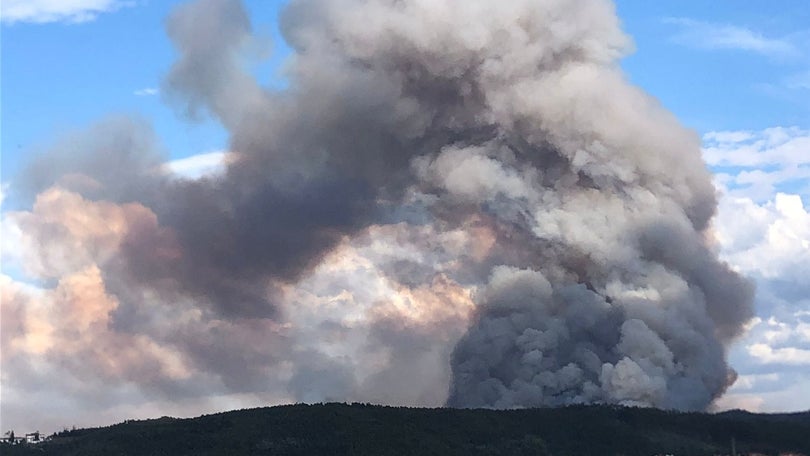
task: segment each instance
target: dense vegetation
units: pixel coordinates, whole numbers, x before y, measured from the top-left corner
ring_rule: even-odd
[[[735,411],[718,414],[686,413],[649,409],[606,406],[577,406],[554,409],[507,410],[417,409],[365,405],[323,404],[319,405],[294,405],[235,411],[189,419],[162,418],[153,420],[131,421],[103,428],[83,429],[62,432],[47,442],[35,445],[0,445],[0,453],[7,455],[107,456],[112,455],[439,455],[628,455],[649,455],[658,454],[695,455],[730,454],[731,440],[735,439],[737,451],[742,454],[754,452],[769,454],[784,452],[810,454],[810,413],[766,415]]]

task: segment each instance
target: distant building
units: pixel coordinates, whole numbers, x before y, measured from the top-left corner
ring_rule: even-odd
[[[38,443],[42,441],[41,435],[39,431],[38,431],[31,433],[27,433],[24,438],[25,443]]]

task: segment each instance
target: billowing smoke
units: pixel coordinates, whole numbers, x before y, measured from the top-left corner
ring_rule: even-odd
[[[283,12],[281,27],[294,52],[286,68],[289,86],[281,91],[264,88],[242,68],[245,50],[253,39],[247,14],[238,0],[199,0],[181,7],[167,20],[168,33],[180,55],[163,83],[165,98],[189,117],[212,114],[231,132],[230,153],[225,171],[198,179],[179,179],[160,172],[160,155],[145,126],[127,119],[109,120],[84,137],[74,138],[32,166],[25,184],[40,195],[35,211],[68,202],[120,221],[121,228],[104,235],[115,254],[103,254],[86,245],[72,243],[97,266],[88,273],[113,301],[106,332],[146,335],[156,345],[154,359],[131,372],[121,367],[118,377],[162,391],[202,391],[286,394],[297,400],[353,400],[466,407],[517,407],[602,402],[703,410],[735,377],[725,359],[726,349],[752,315],[752,286],[716,258],[710,222],[717,204],[710,176],[700,156],[699,138],[623,77],[617,62],[631,47],[608,0],[437,1],[433,0],[293,0]],[[38,227],[34,212],[16,216],[35,239],[42,275],[56,279],[65,273],[47,260],[64,228]],[[335,264],[354,264],[352,272],[337,276]]]

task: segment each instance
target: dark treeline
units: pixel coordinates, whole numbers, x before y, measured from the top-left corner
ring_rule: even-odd
[[[189,419],[164,418],[141,421],[129,421],[104,428],[82,429],[61,432],[45,443],[34,445],[1,445],[0,452],[5,455],[180,455],[469,455],[628,455],[652,455],[656,454],[697,455],[730,454],[732,438],[738,454],[759,453],[773,455],[790,452],[810,455],[810,412],[791,414],[753,414],[741,411],[732,411],[718,414],[686,413],[653,409],[606,406],[577,406],[549,409],[499,410],[469,409],[424,409],[353,404],[322,404],[318,405],[293,405],[235,411]]]

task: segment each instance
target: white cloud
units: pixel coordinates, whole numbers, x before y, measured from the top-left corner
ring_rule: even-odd
[[[777,192],[810,193],[810,130],[794,127],[777,127],[758,131],[723,131],[706,133],[703,138],[704,143],[703,156],[707,163],[717,171],[716,181],[722,192],[730,196],[748,198],[759,203],[773,199]]]
[[[150,96],[157,95],[160,91],[156,88],[149,87],[147,88],[143,88],[135,91],[134,94],[137,96]]]
[[[728,393],[719,399],[715,404],[716,410],[743,409],[756,412],[779,412],[802,411],[810,409],[810,376],[800,374],[785,378],[779,378],[779,381],[765,381],[758,379],[753,385],[753,390],[744,381],[741,385],[739,379]],[[761,390],[760,385],[771,385]]]
[[[761,362],[767,364],[771,364],[778,363],[783,364],[810,365],[810,350],[801,349],[793,347],[773,348],[766,344],[759,343],[750,345],[747,347],[749,354]]]
[[[810,209],[807,205],[810,197],[810,131],[797,128],[771,128],[761,131],[711,132],[704,135],[704,157],[710,166],[724,170],[717,178],[718,189],[723,195],[715,224],[715,234],[720,243],[723,258],[740,271],[766,279],[776,279],[798,282],[810,287],[810,280],[803,279],[805,270],[810,269]]]
[[[775,373],[770,373],[766,374],[760,374],[742,375],[738,377],[734,385],[738,390],[750,390],[759,385],[776,382],[780,380],[780,375]]]
[[[5,23],[25,22],[34,23],[65,22],[80,23],[94,20],[100,14],[116,10],[122,7],[134,5],[133,1],[109,0],[3,0],[0,4],[0,19]]]
[[[216,151],[205,153],[171,161],[163,165],[163,171],[174,173],[179,177],[189,179],[197,179],[204,176],[216,174],[223,170],[229,153],[224,151]]]
[[[673,42],[696,48],[710,50],[734,50],[751,52],[778,59],[795,58],[802,54],[798,46],[786,38],[769,38],[748,28],[732,25],[711,23],[685,18],[667,18],[665,22],[679,26],[680,30],[672,37]]]
[[[810,343],[810,324],[802,322],[792,325],[778,320],[772,316],[767,322],[769,329],[764,332],[764,337],[770,344],[779,343],[783,343],[791,339],[797,340],[800,342],[805,342]]]
[[[806,130],[796,127],[773,127],[756,132],[748,131],[714,131],[706,133],[703,137],[704,145],[704,157],[710,166],[737,166],[750,168],[767,165],[787,166],[792,165],[810,165],[810,130]]]
[[[799,195],[779,193],[774,199],[763,204],[758,204],[749,198],[739,198],[728,197],[722,200],[716,224],[716,236],[722,246],[722,257],[742,272],[772,279],[780,278],[784,280],[794,277],[798,280],[805,271],[810,270],[810,208],[805,207]]]
[[[704,134],[703,138],[704,142],[724,144],[733,144],[747,141],[754,138],[754,133],[750,131],[745,131],[742,130],[738,131],[712,131]]]
[[[746,408],[750,410],[795,410],[810,406],[810,402],[791,401],[785,392],[810,398],[810,377],[806,374],[810,361],[810,291],[810,223],[810,129],[776,127],[759,131],[732,131],[710,132],[704,135],[704,158],[717,173],[715,179],[721,198],[714,226],[721,257],[735,269],[753,278],[757,286],[756,304],[758,316],[749,323],[745,337],[731,351],[733,366],[741,373],[740,378],[727,395],[716,403],[719,408]]]
[[[2,183],[4,184],[0,184],[0,207],[2,207],[2,205],[6,198],[8,194],[8,190],[9,184],[7,183]]]

